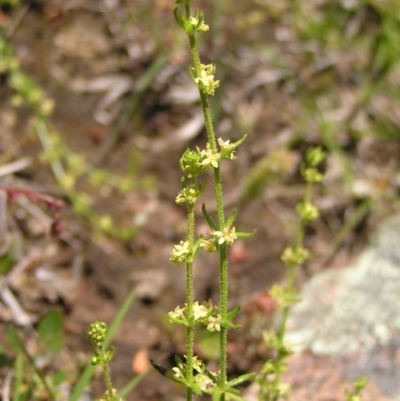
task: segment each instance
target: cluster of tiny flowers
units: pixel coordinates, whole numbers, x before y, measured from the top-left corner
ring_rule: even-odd
[[[281,256],[281,258],[285,264],[289,266],[301,264],[311,256],[309,251],[303,247],[293,248],[295,247],[287,247],[283,252]]]
[[[234,151],[236,147],[235,146],[235,145],[230,143],[230,140],[225,141],[221,138],[219,138],[218,141],[219,147],[220,145],[221,153],[228,155],[226,157],[230,159],[230,160],[234,160],[235,158]]]
[[[184,314],[185,308],[181,308],[178,306],[177,306],[174,311],[169,312],[168,315],[169,318],[176,319],[183,318],[184,316]]]
[[[213,332],[216,331],[220,331],[221,325],[221,314],[214,314],[215,310],[213,305],[211,303],[199,304],[197,301],[193,303],[193,317],[194,323],[201,323],[205,325],[209,331]],[[185,315],[186,311],[186,307],[182,308],[177,306],[174,311],[169,312],[167,316],[171,322],[179,323],[183,324],[187,324],[187,320]]]
[[[173,251],[172,252],[170,256],[170,260],[175,263],[181,263],[186,261],[188,257],[190,252],[189,245],[188,241],[180,241],[180,245],[174,245]]]
[[[192,16],[190,18],[190,23],[192,27],[193,31],[194,29],[201,32],[205,32],[209,30],[209,26],[203,22],[202,21],[200,25],[199,23],[199,19]]]
[[[206,317],[210,310],[211,309],[203,305],[199,305],[199,304],[197,301],[193,303],[193,312],[195,321],[197,321],[201,320]]]
[[[179,366],[172,368],[175,377],[179,379],[179,378],[183,378],[185,373],[186,368],[186,364],[181,362],[180,361]],[[194,355],[192,358],[192,368],[199,373],[203,372],[204,368],[204,364],[198,357]],[[186,358],[188,356],[184,355],[185,359]]]
[[[105,337],[107,333],[107,327],[105,323],[103,322],[95,322],[90,325],[88,335],[89,340],[94,343],[99,347],[101,346],[105,339]]]
[[[202,166],[207,167],[212,167],[217,168],[219,162],[221,158],[221,154],[215,149],[211,149],[209,142],[208,144],[207,142],[206,149],[201,151],[201,155],[203,158],[200,163]]]
[[[219,245],[226,243],[228,245],[232,245],[233,243],[237,238],[235,227],[232,227],[228,226],[223,229],[223,231],[213,231],[212,236],[213,234],[213,238],[217,241]]]
[[[175,201],[178,205],[182,205],[187,203],[190,204],[194,204],[196,201],[198,197],[199,193],[193,188],[183,188],[178,194],[175,200]]]
[[[209,330],[211,332],[217,331],[219,332],[221,328],[221,316],[219,313],[216,317],[210,316],[207,320],[207,330]]]
[[[310,222],[314,220],[319,217],[319,212],[317,208],[311,202],[307,201],[302,201],[304,202],[300,202],[297,206],[297,210],[301,218],[306,222]]]
[[[211,253],[212,253],[217,251],[217,247],[215,245],[214,241],[210,240],[205,240],[203,239],[200,245],[206,252]]]
[[[216,67],[212,64],[201,64],[200,76],[196,77],[194,80],[199,87],[201,91],[209,95],[214,95],[216,89],[219,85],[220,80],[215,80],[215,73]]]
[[[108,389],[105,393],[102,398],[99,399],[99,401],[107,401],[112,400],[119,401],[123,401],[123,398],[118,396],[117,395],[117,391],[114,387],[111,392]]]

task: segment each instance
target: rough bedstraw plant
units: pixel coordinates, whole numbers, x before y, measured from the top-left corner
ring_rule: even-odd
[[[123,398],[117,394],[117,390],[113,387],[109,370],[109,365],[114,355],[115,349],[112,345],[108,350],[105,349],[104,344],[106,338],[107,332],[107,325],[103,322],[95,322],[90,325],[88,335],[89,340],[96,345],[95,353],[91,360],[91,365],[96,366],[102,366],[104,382],[106,386],[106,390],[103,396],[99,401],[123,401]]]
[[[186,326],[186,352],[184,359],[176,358],[177,365],[173,370],[175,379],[186,386],[188,401],[192,400],[194,394],[206,393],[212,395],[214,400],[241,399],[235,387],[242,382],[252,378],[253,374],[246,374],[230,381],[227,377],[227,331],[239,327],[231,322],[234,317],[240,310],[239,306],[228,312],[228,270],[227,249],[238,237],[247,237],[253,234],[236,232],[234,224],[236,214],[235,210],[228,218],[225,218],[222,189],[220,163],[223,158],[231,160],[235,158],[234,153],[245,137],[234,143],[220,138],[216,140],[207,96],[213,96],[220,83],[215,79],[216,65],[201,63],[195,36],[210,29],[205,23],[203,13],[197,10],[192,14],[190,0],[174,0],[178,6],[175,10],[175,19],[188,36],[192,59],[192,64],[189,69],[189,73],[199,90],[208,140],[205,149],[186,150],[180,160],[180,167],[183,173],[181,180],[182,188],[176,198],[176,204],[187,206],[187,239],[174,246],[170,260],[178,264],[186,264],[186,302],[183,308],[179,307],[168,314],[169,321]],[[207,252],[219,252],[219,307],[215,306],[211,301],[202,304],[194,300],[193,268],[195,259],[201,247]],[[211,236],[207,240],[203,235],[195,239],[195,205],[204,188],[204,184],[197,179],[207,170],[212,170],[217,210],[217,219],[216,223],[203,205],[202,210],[211,231]],[[219,360],[219,372],[215,373],[207,370],[203,362],[193,352],[195,329],[196,324],[205,324],[208,330],[219,332],[220,355]]]
[[[325,153],[322,149],[318,148],[310,148],[306,153],[305,160],[300,169],[302,175],[306,182],[306,189],[304,198],[297,206],[297,211],[300,217],[300,225],[297,232],[297,237],[294,246],[286,248],[282,254],[282,259],[289,271],[288,281],[284,287],[276,285],[271,289],[270,293],[282,310],[282,315],[279,329],[276,334],[274,331],[268,331],[264,333],[264,340],[268,348],[275,350],[275,357],[266,361],[263,366],[261,371],[256,380],[259,385],[259,392],[258,397],[260,401],[276,401],[281,398],[288,397],[289,385],[282,382],[281,377],[287,368],[285,360],[292,352],[290,346],[284,340],[289,312],[291,305],[299,300],[298,294],[295,289],[295,283],[296,273],[299,267],[310,257],[310,253],[303,245],[303,241],[307,224],[318,218],[319,212],[316,206],[312,204],[311,199],[312,186],[316,183],[322,181],[323,175],[318,168],[325,158]]]
[[[189,68],[189,73],[199,90],[208,140],[205,149],[186,150],[180,160],[180,167],[183,173],[181,180],[182,189],[176,198],[176,204],[186,205],[188,210],[187,225],[187,239],[174,246],[170,259],[174,263],[186,265],[186,302],[183,308],[178,307],[168,314],[170,322],[186,326],[186,352],[184,359],[176,358],[177,366],[173,368],[174,378],[186,386],[187,392],[187,401],[191,401],[194,394],[198,395],[206,393],[212,396],[213,400],[242,399],[235,387],[242,382],[253,379],[253,374],[249,373],[229,381],[227,377],[227,330],[239,328],[231,322],[240,310],[240,305],[228,312],[228,270],[227,249],[238,237],[249,237],[255,233],[237,233],[234,225],[236,210],[226,220],[224,210],[220,164],[223,157],[233,161],[235,151],[245,139],[245,137],[231,144],[229,140],[216,139],[207,96],[213,96],[220,83],[215,78],[216,67],[212,64],[201,64],[195,34],[208,31],[209,27],[205,24],[203,12],[196,10],[193,15],[190,8],[191,0],[174,0],[179,6],[174,13],[178,23],[188,36],[192,59],[192,64]],[[318,209],[311,202],[312,185],[323,180],[323,175],[319,170],[319,166],[325,159],[325,152],[320,148],[312,148],[307,151],[304,162],[301,167],[301,173],[306,182],[305,198],[296,207],[301,220],[294,246],[288,248],[282,253],[282,258],[289,271],[288,281],[285,287],[275,286],[270,292],[282,309],[282,319],[277,333],[271,332],[265,333],[264,339],[268,347],[276,351],[275,358],[265,362],[261,372],[256,379],[259,386],[259,401],[277,401],[288,396],[289,386],[281,381],[281,377],[286,368],[285,360],[291,353],[290,347],[284,340],[290,306],[299,299],[295,287],[296,270],[310,257],[309,251],[303,247],[305,227],[319,216]],[[219,252],[219,308],[210,301],[202,304],[194,300],[193,268],[195,259],[201,247],[207,252]],[[203,183],[197,180],[207,169],[211,169],[214,176],[214,186],[218,220],[214,222],[203,203],[202,209],[203,214],[211,230],[211,238],[207,239],[203,236],[195,238],[195,204],[205,188]],[[204,364],[193,352],[195,326],[198,322],[206,325],[208,330],[219,332],[220,340],[219,372],[215,373],[207,370]],[[355,386],[355,392],[346,394],[347,398],[360,397],[359,393],[365,385],[363,380],[362,385]]]

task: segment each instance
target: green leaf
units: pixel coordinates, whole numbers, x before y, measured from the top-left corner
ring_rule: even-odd
[[[219,388],[215,388],[214,392],[212,396],[212,400],[214,401],[218,401],[220,400],[222,395],[223,395],[223,390],[222,392]]]
[[[54,309],[45,314],[40,321],[37,330],[39,335],[39,339],[41,344],[44,348],[50,352],[55,353],[59,352],[63,348],[65,343],[63,334],[64,320],[63,314],[58,310]]]
[[[243,383],[244,382],[249,381],[254,379],[255,375],[254,373],[250,373],[248,374],[244,374],[228,382],[228,386],[231,387],[235,387],[238,385]]]
[[[19,353],[23,352],[23,347],[18,335],[16,331],[13,327],[7,325],[6,329],[6,333],[8,341],[10,344],[15,354],[19,354]]]
[[[16,358],[15,364],[16,380],[15,378],[14,390],[13,401],[21,401],[25,399],[26,399],[26,397],[22,392],[23,387],[24,371],[24,363],[22,354],[20,353]]]
[[[231,392],[232,391],[228,391],[226,392],[226,396],[225,398],[227,401],[233,399],[231,400],[240,401],[247,401],[242,397],[241,397],[239,393]],[[233,390],[235,389],[230,389]]]
[[[192,389],[194,393],[198,396],[200,396],[202,393],[202,391],[199,385],[195,382],[193,382],[191,386]]]
[[[15,263],[14,259],[7,253],[2,257],[0,259],[0,275],[5,275],[10,272]]]
[[[236,208],[235,211],[234,209],[228,218],[225,224],[227,227],[231,226],[234,222],[236,218],[237,213]]]
[[[202,207],[202,211],[205,218],[210,227],[213,231],[218,231],[217,225],[216,224],[213,220],[212,218],[207,211],[206,208],[205,204],[203,204]]]
[[[237,306],[236,308],[229,312],[227,316],[228,320],[232,320],[240,311],[241,309],[241,305]]]
[[[147,375],[150,371],[150,369],[148,369],[148,370],[141,374],[133,378],[119,393],[119,395],[123,398],[124,398],[139,385],[139,384]]]
[[[239,147],[246,139],[247,138],[247,134],[245,134],[242,138],[235,142],[233,144],[235,148],[235,149]]]
[[[257,230],[256,228],[255,230],[252,230],[254,231],[249,233],[243,232],[236,232],[237,239],[238,238],[247,238],[251,237],[256,234]]]
[[[236,325],[231,322],[227,320],[222,320],[221,322],[221,326],[222,326],[229,329],[239,329],[243,326],[239,325]]]
[[[67,371],[60,370],[62,371],[55,372],[51,377],[51,381],[54,386],[57,386],[67,381],[68,379],[68,375]]]
[[[180,16],[179,16],[178,12],[178,8],[175,8],[173,13],[176,21],[181,28],[185,29],[185,18]]]
[[[191,258],[193,260],[197,255],[200,249],[200,247],[201,243],[204,238],[203,234],[202,236],[201,234],[198,239],[196,241],[193,246]]]

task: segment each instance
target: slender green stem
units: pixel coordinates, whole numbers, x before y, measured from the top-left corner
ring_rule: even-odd
[[[228,313],[228,274],[227,247],[225,243],[220,246],[220,303],[219,307],[222,321],[226,321]],[[225,227],[225,218],[224,211],[221,172],[219,166],[214,169],[214,184],[216,200],[218,220],[218,227],[221,232]],[[210,108],[207,94],[199,90],[205,125],[209,145],[211,149],[215,150],[217,146]],[[220,369],[219,384],[220,388],[223,389],[227,381],[227,328],[221,326],[220,333],[220,362],[219,371]],[[200,76],[201,68],[201,64],[196,39],[194,34],[188,34],[189,40],[194,72],[196,76]],[[187,19],[190,19],[190,6],[186,3],[185,10]],[[193,335],[189,327],[187,330],[187,342],[191,341],[190,334]],[[224,401],[225,397],[223,393],[220,400]],[[187,347],[191,346],[187,343]]]
[[[287,321],[289,316],[290,306],[289,304],[283,308],[281,324],[277,335],[278,345],[278,354],[276,359],[277,369],[274,379],[275,385],[278,386],[280,382],[282,369],[281,368],[284,360],[286,356],[286,349],[284,345],[284,338],[286,331]],[[286,293],[293,294],[294,290],[296,275],[299,266],[298,262],[289,266],[289,275],[286,289]],[[300,225],[297,235],[294,249],[298,251],[302,245],[304,237],[306,224],[302,218]],[[311,183],[307,182],[305,195],[304,200],[305,202],[309,202],[311,198],[311,193],[312,187]],[[273,400],[276,401],[279,396],[275,396]]]
[[[220,247],[220,303],[219,307],[222,321],[226,321],[228,312],[228,273],[227,250],[226,244],[222,244]],[[225,221],[222,185],[220,166],[214,169],[214,184],[216,200],[218,220],[218,227],[221,232],[225,227]],[[203,112],[208,140],[211,149],[216,149],[216,141],[212,118],[207,95],[200,91],[200,96]],[[221,326],[220,335],[220,375],[219,377],[221,390],[224,387],[227,380],[227,329]],[[190,41],[195,69],[197,72],[197,62],[200,70],[200,65],[196,43],[194,36],[190,36]],[[222,401],[226,398],[222,395]]]
[[[225,243],[220,246],[220,308],[221,318],[223,321],[227,321],[228,307],[228,273],[227,252],[227,248]],[[219,363],[220,375],[219,379],[220,381],[220,388],[223,388],[227,380],[227,328],[221,326],[220,333],[220,359]],[[222,399],[224,399],[224,395]]]
[[[104,365],[103,367],[103,371],[104,381],[106,385],[107,391],[110,396],[112,396],[114,390],[113,387],[110,374],[108,365]]]
[[[187,318],[189,322],[192,322],[193,314],[193,300],[194,296],[193,271],[193,261],[191,260],[186,263],[186,304]],[[194,323],[190,323],[186,329],[186,379],[188,383],[191,383],[193,379],[193,355],[194,333]],[[193,249],[194,239],[194,228],[195,220],[194,205],[189,203],[188,210],[188,237],[189,249]],[[188,386],[187,389],[187,401],[191,401],[193,397],[193,392],[192,388]]]

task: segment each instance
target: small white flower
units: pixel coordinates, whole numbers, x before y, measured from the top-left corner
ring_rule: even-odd
[[[190,252],[189,248],[189,244],[188,241],[180,241],[180,245],[174,245],[174,248],[170,256],[170,260],[175,263],[180,263],[186,261],[186,259]]]
[[[211,149],[211,148],[208,142],[205,148],[207,149],[201,151],[201,155],[205,158],[199,163],[205,167],[212,167],[217,168],[221,155],[216,149]]]
[[[232,245],[233,243],[237,238],[236,232],[235,231],[235,227],[230,228],[229,226],[225,227],[223,231],[213,231],[213,237],[216,238],[219,245],[225,243],[228,245]]]
[[[185,308],[181,308],[178,306],[177,306],[174,311],[172,311],[168,313],[168,317],[175,319],[181,318],[185,316],[184,315]]]
[[[202,305],[198,305],[200,304],[196,301],[193,305],[193,312],[195,321],[197,321],[205,317],[209,311],[209,309]]]
[[[215,386],[215,383],[205,374],[198,374],[195,376],[195,380],[198,385],[203,392],[209,389],[210,387]]]
[[[201,373],[203,370],[203,365],[204,365],[202,361],[198,359],[198,357],[197,356],[193,356],[192,365],[194,370],[195,370],[199,373]]]
[[[196,83],[203,92],[210,95],[214,95],[216,89],[219,85],[220,80],[215,80],[214,74],[216,69],[215,65],[210,64],[206,65],[205,64],[201,64],[200,76],[195,78]]]
[[[203,22],[198,27],[199,19],[192,16],[190,18],[190,24],[191,24],[193,28],[195,28],[199,31],[205,32],[209,30],[209,26]]]
[[[219,138],[218,141],[219,147],[220,145],[221,152],[224,152],[224,156],[230,159],[231,160],[235,159],[234,150],[235,152],[235,145],[230,143],[230,140],[225,141],[224,142],[222,138]]]
[[[209,330],[211,332],[217,331],[219,332],[221,328],[220,324],[221,320],[221,316],[219,315],[216,317],[209,316],[208,321],[207,330]]]
[[[183,374],[181,370],[179,370],[181,369],[177,367],[173,367],[172,370],[174,372],[174,376],[177,378],[183,378]]]
[[[216,252],[217,250],[217,249],[213,241],[211,240],[205,240],[203,239],[200,244],[201,247],[204,248],[205,251],[209,253]]]

